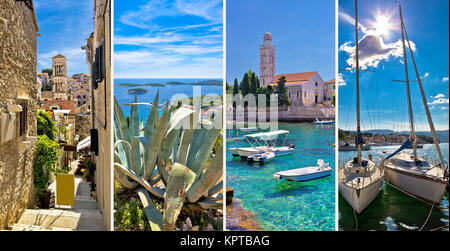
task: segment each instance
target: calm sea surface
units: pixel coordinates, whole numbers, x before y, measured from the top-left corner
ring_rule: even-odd
[[[341,195],[339,195],[339,230],[376,230],[419,230],[426,220],[432,206],[411,197],[401,192],[385,183],[382,190],[379,195],[365,211],[360,215],[355,216],[352,209]],[[435,207],[431,214],[430,219],[422,230],[439,230],[448,231],[449,217],[449,197],[448,192],[445,192],[440,205]],[[379,158],[385,156],[382,151],[387,151],[387,154],[396,150],[400,146],[377,146],[368,151],[363,151],[363,156],[367,156],[370,152],[373,156],[375,161],[379,163]],[[423,149],[418,149],[419,156],[426,154],[429,160],[438,158],[434,145],[425,145]],[[346,161],[356,156],[356,152],[339,152],[339,166],[344,165]],[[449,143],[442,143],[440,146],[446,162],[448,163],[449,159]]]
[[[159,100],[161,104],[171,99],[175,94],[183,94],[189,97],[193,96],[194,85],[167,85],[163,87],[161,86],[145,86],[131,87],[117,86],[121,83],[134,83],[138,84],[149,83],[164,83],[173,81],[187,83],[192,83],[206,79],[114,79],[114,94],[122,108],[125,116],[128,116],[130,112],[130,106],[126,106],[123,104],[132,103],[134,99],[135,94],[129,94],[128,90],[132,88],[142,88],[147,90],[147,93],[143,94],[136,94],[138,102],[147,102],[151,103],[153,102],[157,92],[159,89]],[[222,86],[210,85],[195,85],[201,91],[201,95],[212,94],[223,95],[223,90]],[[150,106],[138,106],[138,111],[140,118],[146,119],[150,110]]]
[[[279,171],[317,165],[317,159],[321,158],[330,163],[333,170],[335,165],[335,157],[333,145],[335,140],[334,135],[334,126],[315,126],[309,123],[279,123],[279,129],[285,129],[290,131],[288,142],[296,145],[293,155],[281,156],[262,166],[258,164],[249,164],[239,158],[235,158],[227,151],[226,165],[227,185],[234,189],[234,196],[242,201],[242,207],[253,214],[256,221],[266,230],[321,230],[335,231],[335,177],[334,170],[331,176],[324,178],[301,183],[283,180],[275,180],[272,175]],[[227,148],[247,145],[243,142],[227,142]],[[236,229],[236,226],[228,225],[228,229]]]

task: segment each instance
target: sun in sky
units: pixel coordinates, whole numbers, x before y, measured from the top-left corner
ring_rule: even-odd
[[[390,18],[386,15],[379,15],[377,16],[376,16],[373,26],[375,30],[375,32],[379,35],[385,36],[389,35],[390,30],[392,30],[392,24]]]

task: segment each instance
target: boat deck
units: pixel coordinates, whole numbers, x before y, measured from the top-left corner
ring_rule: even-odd
[[[363,159],[363,161],[368,161],[367,166],[360,166],[352,161],[347,162],[343,168],[339,168],[338,173],[339,180],[346,185],[355,189],[361,189],[370,185],[376,181],[383,178],[383,170],[379,167],[371,160]]]

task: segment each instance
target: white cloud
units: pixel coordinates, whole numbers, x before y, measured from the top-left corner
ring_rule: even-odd
[[[432,101],[434,102],[430,102],[427,104],[431,105],[444,104],[449,104],[449,99],[442,98],[438,98],[434,100]]]
[[[136,10],[127,12],[120,16],[119,21],[124,24],[144,29],[153,29],[162,28],[155,22],[155,18],[167,16],[174,17],[186,15],[191,15],[203,18],[204,19],[209,22],[216,23],[220,23],[222,20],[222,10],[221,6],[222,2],[221,0],[178,0],[174,1],[162,0],[157,1],[151,0]],[[170,28],[182,29],[189,27],[194,28],[199,26],[197,25],[187,24],[180,27],[175,26]]]
[[[368,67],[377,67],[380,62],[389,60],[391,57],[396,58],[400,58],[403,56],[402,41],[398,40],[397,42],[391,43],[384,43],[383,38],[377,35],[371,34],[365,34],[359,41],[359,63],[361,68],[364,69]],[[347,60],[347,64],[352,67],[356,67],[355,57],[356,55],[355,50],[355,46],[350,44],[352,42],[347,42],[342,44],[339,49],[348,53],[350,56]],[[410,42],[413,51],[416,50],[414,42]]]
[[[395,42],[385,42],[381,34],[375,28],[377,27],[368,28],[358,22],[358,26],[361,30],[362,38],[358,41],[359,47],[359,64],[362,69],[366,69],[368,67],[377,67],[380,62],[389,60],[392,58],[398,58],[402,64],[403,51],[401,38]],[[349,41],[340,45],[339,50],[343,51],[349,54],[349,57],[346,62],[350,67],[355,68],[356,64],[355,60],[356,52],[355,43]],[[355,21],[353,17],[347,14],[343,11],[339,11],[339,17],[351,25],[355,25]],[[417,50],[414,42],[410,41],[412,51]],[[406,43],[406,47],[408,47],[408,43]]]
[[[341,19],[354,26],[355,24],[355,19],[351,16],[347,14],[342,10],[340,8],[339,12],[339,16]],[[367,30],[365,26],[358,22],[358,27],[365,33]]]
[[[442,82],[448,82],[449,81],[449,77],[443,77],[442,80]]]
[[[435,99],[444,98],[445,96],[445,95],[441,93],[439,94],[435,95],[437,96],[431,97]]]
[[[343,75],[340,73],[338,73],[337,82],[339,87],[340,86],[346,86],[346,83],[344,79],[343,80]]]
[[[423,77],[422,75],[422,78],[426,78],[430,75],[427,71]]]

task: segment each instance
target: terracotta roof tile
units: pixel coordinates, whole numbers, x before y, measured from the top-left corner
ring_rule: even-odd
[[[75,102],[71,100],[51,100],[47,101],[44,101],[43,109],[47,111],[52,111],[51,107],[52,105],[56,105],[60,106],[62,110],[70,110],[70,114],[75,114],[76,111]]]
[[[276,85],[278,81],[279,78],[283,76],[286,78],[286,85],[293,84],[303,83],[311,79],[317,72],[315,71],[313,72],[294,73],[284,74],[280,74],[276,75],[276,76],[270,85]]]

